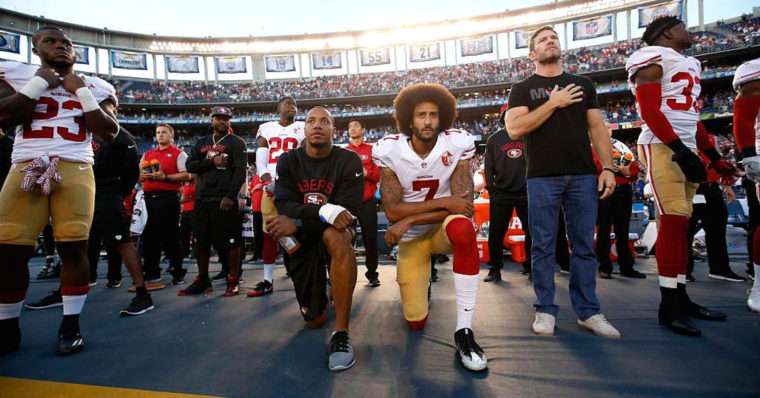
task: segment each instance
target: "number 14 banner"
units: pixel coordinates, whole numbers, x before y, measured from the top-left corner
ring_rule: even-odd
[[[329,69],[338,69],[342,68],[342,52],[336,52],[334,53],[325,53],[311,54],[312,62],[312,68],[316,70]]]

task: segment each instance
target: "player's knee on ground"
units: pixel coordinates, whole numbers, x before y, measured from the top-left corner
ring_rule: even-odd
[[[331,254],[345,250],[352,249],[351,240],[351,234],[345,230],[341,231],[333,227],[328,227],[322,234],[323,241]]]
[[[427,314],[424,318],[418,321],[411,321],[407,320],[407,324],[410,330],[415,331],[422,330],[424,327],[428,318]]]

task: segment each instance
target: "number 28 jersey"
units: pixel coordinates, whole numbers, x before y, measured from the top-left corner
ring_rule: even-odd
[[[43,155],[58,156],[62,159],[74,162],[95,163],[91,142],[91,133],[86,129],[84,115],[78,97],[60,86],[44,91],[35,106],[32,116],[17,128],[12,155],[12,163],[27,161]],[[0,66],[0,78],[7,83],[17,92],[27,84],[35,75],[39,67],[12,61],[1,61]],[[84,76],[85,81],[98,103],[108,99],[112,100],[114,104],[118,104],[113,86],[98,77]]]
[[[411,147],[411,139],[405,135],[401,134],[387,136],[380,140],[373,148],[372,154],[374,163],[380,167],[387,167],[396,174],[403,189],[403,202],[421,202],[438,198],[451,196],[450,187],[451,177],[459,161],[471,159],[475,152],[474,137],[466,131],[457,129],[451,129],[439,133],[435,146],[423,160]],[[434,224],[412,226],[402,237],[402,241],[408,241],[424,234],[435,226]]]
[[[301,121],[296,121],[287,126],[283,126],[277,121],[263,123],[258,130],[257,137],[262,137],[267,140],[269,151],[269,171],[272,177],[276,180],[276,165],[279,158],[282,154],[298,147],[305,137],[305,123]],[[258,172],[259,176],[264,172]]]
[[[682,55],[669,47],[655,46],[648,46],[634,52],[626,62],[626,68],[631,89],[635,95],[636,86],[633,80],[634,75],[639,71],[651,65],[659,65],[662,69],[662,76],[660,81],[662,88],[662,102],[660,108],[662,112],[669,121],[675,133],[687,147],[696,148],[696,129],[699,118],[699,110],[697,100],[701,92],[700,78],[701,74],[701,62],[695,58]],[[651,130],[648,125],[644,124],[637,143],[643,145],[654,143],[662,143]],[[637,100],[637,110],[641,115],[640,106]]]

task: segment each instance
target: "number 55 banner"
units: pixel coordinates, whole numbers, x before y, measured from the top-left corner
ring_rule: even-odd
[[[372,49],[360,50],[361,58],[361,66],[368,66],[385,65],[391,63],[390,54],[390,48],[383,48],[381,49]]]

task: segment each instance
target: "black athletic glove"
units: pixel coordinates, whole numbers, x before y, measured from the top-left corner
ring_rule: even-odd
[[[666,145],[675,153],[672,157],[672,161],[676,162],[681,169],[685,176],[687,181],[694,183],[699,183],[707,179],[707,175],[705,166],[698,155],[685,146],[680,139],[676,139]]]

